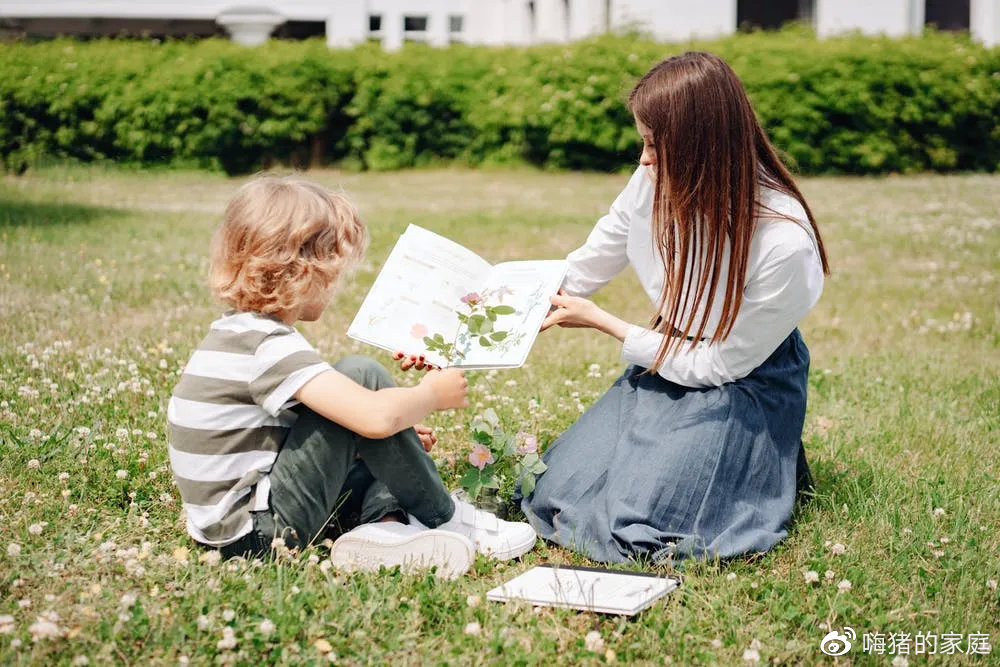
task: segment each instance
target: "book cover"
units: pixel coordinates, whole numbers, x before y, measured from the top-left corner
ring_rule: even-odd
[[[598,568],[540,565],[487,592],[487,599],[499,602],[520,601],[539,606],[554,606],[601,613],[631,616],[646,608],[675,589],[681,583],[678,577],[666,577],[648,573],[621,571]]]

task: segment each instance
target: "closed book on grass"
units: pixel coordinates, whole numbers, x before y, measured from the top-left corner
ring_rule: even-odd
[[[511,261],[492,265],[475,253],[448,239],[416,225],[410,225],[396,243],[348,330],[349,337],[388,350],[424,355],[427,362],[442,367],[454,366],[468,369],[518,367],[524,363],[551,304],[549,298],[558,291],[568,267],[566,260]]]
[[[489,600],[501,602],[516,601],[526,602],[536,606],[554,606],[601,613],[631,616],[646,608],[675,589],[679,584],[679,579],[647,573],[620,571],[598,568],[539,565],[486,593]]]

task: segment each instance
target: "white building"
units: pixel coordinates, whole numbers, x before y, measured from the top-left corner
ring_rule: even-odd
[[[0,0],[0,29],[6,33],[45,36],[60,34],[93,35],[111,34],[196,35],[229,34],[242,43],[256,44],[271,36],[291,38],[324,35],[332,47],[346,47],[370,40],[379,40],[386,49],[398,49],[405,41],[423,41],[439,47],[454,42],[521,45],[575,40],[613,30],[636,29],[665,42],[728,35],[745,26],[776,27],[789,20],[811,21],[820,37],[850,31],[897,36],[919,33],[925,25],[934,24],[943,29],[966,30],[989,47],[1000,43],[1000,0],[702,0],[696,3],[689,0],[33,0]]]

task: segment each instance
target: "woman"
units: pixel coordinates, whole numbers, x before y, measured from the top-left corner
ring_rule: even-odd
[[[741,83],[730,67],[715,55],[691,52],[660,62],[639,81],[627,100],[644,144],[638,170],[581,247],[570,254],[568,275],[542,330],[554,326],[595,328],[623,342],[622,358],[630,364],[606,394],[545,452],[548,468],[521,506],[540,536],[577,550],[597,561],[620,562],[643,554],[653,559],[726,557],[769,550],[785,536],[797,492],[809,480],[801,439],[805,408],[809,354],[796,326],[818,300],[828,266],[819,231],[805,200],[760,127]],[[585,299],[628,265],[632,266],[656,309],[648,329],[632,326]]]

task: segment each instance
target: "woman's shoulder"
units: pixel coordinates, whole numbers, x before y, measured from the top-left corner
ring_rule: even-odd
[[[803,205],[797,198],[787,193],[769,188],[762,188],[757,223],[756,237],[767,246],[777,246],[792,251],[800,249],[813,249],[817,245],[809,218]]]

